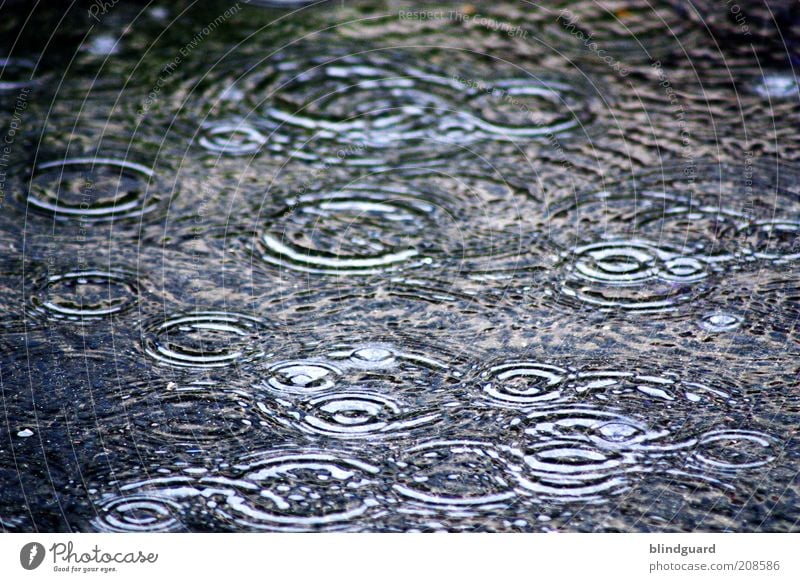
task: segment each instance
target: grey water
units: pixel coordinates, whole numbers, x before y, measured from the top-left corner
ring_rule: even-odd
[[[725,3],[635,0],[478,3],[167,1],[6,3],[0,9],[0,531],[424,531],[548,532],[797,531],[800,518],[800,169],[799,18],[794,2],[750,3],[734,14]]]

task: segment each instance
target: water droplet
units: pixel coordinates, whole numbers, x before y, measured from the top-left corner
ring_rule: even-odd
[[[701,328],[707,331],[717,333],[731,331],[740,327],[743,321],[741,317],[735,314],[724,312],[712,312],[704,315],[701,319],[699,324]]]
[[[24,59],[8,58],[0,58],[0,91],[11,91],[18,90],[36,83],[33,77],[36,67],[35,63]]]
[[[760,96],[766,99],[783,99],[796,98],[800,93],[797,78],[790,73],[768,73],[763,76],[758,83],[754,85],[755,92]]]
[[[669,434],[665,431],[651,430],[644,422],[618,413],[585,406],[575,406],[563,408],[550,408],[534,412],[528,415],[523,426],[525,434],[538,438],[551,438],[557,440],[571,440],[589,443],[604,449],[619,450],[643,450],[651,446],[654,450],[658,445],[657,441],[664,438]]]
[[[137,442],[151,442],[160,447],[176,444],[211,445],[218,443],[228,443],[241,439],[250,429],[252,422],[249,418],[249,396],[238,391],[228,389],[212,381],[196,381],[184,386],[177,386],[167,391],[137,395],[139,401],[146,397],[148,405],[138,402],[131,406],[128,416],[137,436]]]
[[[576,130],[584,130],[593,120],[593,115],[588,105],[591,101],[588,94],[578,89],[579,85],[571,83],[566,78],[548,78],[548,75],[532,74],[530,79],[504,79],[486,83],[487,87],[480,87],[470,92],[474,95],[469,102],[470,110],[463,115],[463,125],[468,131],[465,139],[485,137],[504,140],[558,136]]]
[[[435,208],[425,201],[401,197],[392,192],[342,192],[327,196],[303,196],[274,219],[274,223],[261,239],[264,252],[261,257],[266,262],[301,271],[332,274],[371,274],[395,269],[419,258],[423,238],[435,230]]]
[[[379,393],[360,391],[343,391],[318,397],[292,404],[279,402],[271,403],[261,403],[260,406],[267,415],[269,420],[309,433],[342,438],[357,438],[386,439],[407,436],[409,432],[431,425],[441,418],[441,413],[416,407],[405,406],[397,400]]]
[[[198,312],[173,316],[162,322],[151,324],[146,330],[144,341],[145,352],[159,362],[173,366],[207,368],[227,366],[257,358],[263,355],[263,351],[255,343],[262,324],[260,320],[244,315],[228,312]]]

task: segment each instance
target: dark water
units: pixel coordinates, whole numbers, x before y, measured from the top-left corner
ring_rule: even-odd
[[[0,301],[0,526],[7,531],[797,531],[800,388],[800,204],[796,9],[790,2],[732,8],[723,2],[618,2],[418,5],[389,2],[331,2],[292,13],[286,9],[219,2],[93,3],[40,7],[29,20],[27,3],[13,2],[2,10]]]

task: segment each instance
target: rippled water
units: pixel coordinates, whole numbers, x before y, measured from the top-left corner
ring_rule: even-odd
[[[741,8],[744,21],[720,3],[575,2],[408,5],[398,2],[214,2],[111,3],[93,19],[85,5],[38,7],[30,20],[22,2],[4,6],[0,60],[0,241],[5,251],[0,258],[0,530],[15,531],[797,531],[800,404],[800,194],[796,10],[785,3]]]

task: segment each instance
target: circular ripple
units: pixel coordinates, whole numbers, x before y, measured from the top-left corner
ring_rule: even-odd
[[[142,165],[124,160],[97,158],[74,158],[43,163],[35,167],[27,197],[24,201],[31,210],[48,215],[60,220],[77,220],[88,222],[117,220],[127,218],[138,217],[155,209],[160,201],[150,184],[156,176],[152,170]]]
[[[702,435],[698,440],[696,450],[692,459],[704,469],[726,473],[736,472],[742,470],[759,468],[768,464],[777,458],[777,444],[775,439],[761,432],[746,430],[721,429],[708,432]]]
[[[644,241],[634,240],[619,240],[591,244],[574,249],[570,261],[564,267],[566,275],[561,284],[560,293],[563,297],[603,310],[615,310],[649,312],[662,312],[674,310],[680,304],[694,299],[698,293],[695,284],[708,276],[705,264],[697,258],[681,256],[678,252]]]
[[[278,363],[271,366],[268,371],[268,375],[262,386],[279,392],[303,394],[322,392],[334,387],[342,374],[341,370],[330,364],[321,361],[307,360],[298,360]]]
[[[742,185],[736,182],[732,171],[726,168],[722,174],[720,169],[705,164],[702,168],[704,178],[694,180],[672,169],[666,169],[661,173],[648,174],[619,184],[611,185],[605,190],[577,195],[572,194],[550,206],[548,217],[549,233],[553,241],[567,248],[579,243],[608,239],[613,240],[635,239],[655,241],[682,250],[682,254],[701,254],[714,256],[716,261],[729,259],[740,250],[741,241],[737,230],[751,219],[741,195],[754,188],[753,169],[748,170],[749,182]]]
[[[131,308],[137,302],[139,290],[136,278],[131,274],[120,271],[82,270],[49,277],[39,286],[38,290],[31,298],[34,309],[48,318],[81,322],[105,318],[121,313]]]
[[[492,400],[498,403],[519,406],[533,405],[559,398],[562,394],[563,385],[568,373],[565,369],[554,366],[522,361],[494,366],[480,374],[480,378],[482,389]]]
[[[3,75],[0,79],[0,91],[12,91],[21,89],[29,86],[35,83],[34,75],[36,68],[36,64],[31,61],[23,59],[7,58],[0,58],[0,71]]]
[[[588,105],[590,101],[587,94],[579,90],[579,86],[563,78],[538,75],[533,75],[528,79],[508,79],[498,80],[475,91],[468,103],[469,110],[464,114],[463,128],[467,139],[487,138],[505,140],[540,138],[556,136],[576,131],[583,131],[593,120],[593,114]]]
[[[489,443],[465,440],[436,440],[406,450],[398,463],[399,472],[394,489],[413,504],[425,509],[450,511],[486,509],[501,507],[516,496],[507,480],[509,467],[501,452]]]
[[[682,402],[701,403],[707,406],[725,406],[733,401],[735,396],[733,387],[706,384],[685,380],[670,372],[662,375],[654,374],[644,374],[611,370],[594,370],[577,373],[574,390],[581,395],[592,395],[605,402],[613,401],[616,406],[630,400],[637,402],[642,396],[660,403],[663,410],[669,410],[673,403]]]
[[[314,398],[300,403],[292,404],[277,401],[273,403],[260,403],[259,407],[271,421],[309,433],[346,439],[361,438],[396,438],[424,426],[428,426],[440,419],[441,414],[437,412],[418,410],[410,410],[397,400],[376,392],[356,391],[343,391]]]
[[[98,515],[93,521],[93,525],[96,530],[102,532],[159,532],[178,531],[183,528],[178,517],[180,513],[180,506],[171,500],[144,494],[131,495],[114,497],[100,503],[97,508]]]
[[[614,412],[582,406],[564,408],[556,408],[534,412],[525,418],[524,432],[527,436],[565,441],[567,440],[584,442],[603,449],[618,450],[641,450],[646,448],[655,450],[658,446],[651,443],[668,435],[668,431],[656,431],[649,428],[647,424],[637,419]]]
[[[204,123],[196,141],[201,148],[216,154],[238,156],[256,154],[267,142],[267,138],[256,128],[243,122],[221,121]]]
[[[190,444],[205,444],[224,443],[227,447],[233,442],[238,442],[244,434],[250,431],[252,424],[248,411],[250,407],[248,395],[231,390],[225,390],[212,381],[198,381],[182,387],[170,383],[165,391],[154,395],[146,405],[142,402],[130,412],[134,429],[145,439],[163,446],[185,443]]]
[[[282,213],[274,217],[273,226],[260,238],[263,251],[260,258],[269,263],[304,272],[335,274],[371,274],[392,270],[410,262],[423,260],[421,246],[425,236],[436,230],[436,206],[424,201],[400,196],[392,192],[378,192],[356,191],[323,196],[305,196],[298,199]]]
[[[302,149],[312,139],[317,155],[326,151],[325,142],[356,147],[338,158],[365,163],[378,151],[393,149],[408,153],[417,152],[424,154],[423,146],[441,140],[446,134],[442,114],[450,110],[449,101],[441,94],[455,91],[452,80],[409,68],[398,70],[391,60],[375,55],[352,55],[333,60],[317,58],[305,63],[283,62],[283,74],[278,81],[279,87],[273,98],[263,110],[265,117],[280,125],[278,130],[295,147]]]
[[[800,221],[780,219],[757,221],[744,227],[742,231],[745,236],[750,249],[754,256],[761,259],[780,261],[788,261],[800,258]]]
[[[145,331],[144,348],[146,353],[160,363],[180,367],[214,368],[228,366],[260,357],[264,354],[254,343],[261,324],[260,320],[243,315],[226,312],[199,312],[172,316],[162,323],[155,324]]]
[[[378,468],[360,461],[323,452],[306,452],[274,454],[234,467],[243,472],[241,483],[249,486],[242,488],[245,492],[230,495],[225,504],[218,507],[217,511],[226,518],[245,528],[282,531],[313,531],[355,528],[359,520],[365,518],[378,507],[379,503],[371,490],[377,483]]]
[[[517,479],[520,486],[545,500],[554,501],[578,501],[585,502],[606,500],[608,496],[624,492],[628,487],[627,474],[636,467],[636,457],[630,452],[603,448],[591,443],[572,440],[552,440],[532,444],[526,447],[523,454],[525,468],[517,474]]]

